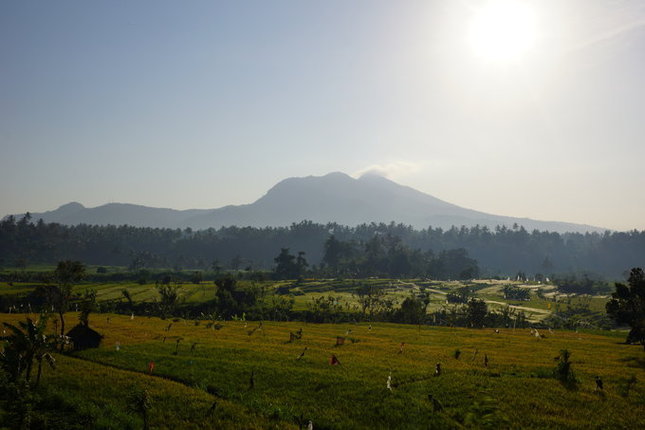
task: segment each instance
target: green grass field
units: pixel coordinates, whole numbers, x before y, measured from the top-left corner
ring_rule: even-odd
[[[419,293],[423,288],[430,296],[431,302],[427,309],[429,313],[439,310],[446,304],[446,293],[467,286],[473,288],[475,297],[485,300],[491,310],[498,310],[508,305],[524,311],[530,321],[541,321],[557,309],[562,310],[585,303],[592,311],[603,312],[608,298],[599,296],[589,297],[566,296],[560,295],[556,304],[553,298],[554,285],[526,284],[514,281],[479,280],[470,282],[454,281],[446,281],[379,279],[342,280],[328,279],[311,279],[299,282],[289,281],[239,281],[240,285],[263,287],[270,294],[282,287],[287,287],[294,298],[294,310],[299,311],[306,310],[314,299],[324,296],[335,296],[343,307],[347,305],[351,308],[360,308],[355,291],[360,285],[369,285],[384,289],[387,297],[399,304],[412,293]],[[134,282],[86,282],[74,286],[74,291],[81,295],[85,289],[96,289],[98,301],[125,301],[122,290],[127,289],[134,302],[151,302],[158,299],[159,295],[153,283],[141,284]],[[213,282],[204,282],[197,284],[185,282],[179,285],[179,295],[185,304],[194,304],[212,300],[215,296],[216,287]],[[0,282],[0,295],[26,295],[37,287],[39,283],[17,283],[9,284]],[[532,290],[530,301],[509,300],[504,298],[502,289],[507,284]],[[539,287],[548,292],[548,296],[540,299],[535,292]]]
[[[141,428],[140,417],[126,413],[126,392],[147,387],[153,399],[151,414],[153,428],[296,428],[299,422],[312,420],[315,429],[434,428],[645,428],[645,357],[641,347],[621,344],[623,338],[612,333],[602,334],[565,331],[544,332],[545,338],[537,338],[524,329],[481,330],[385,324],[345,324],[265,323],[237,321],[220,322],[215,328],[205,321],[165,320],[147,317],[93,314],[90,325],[105,336],[101,347],[58,357],[59,370],[45,370],[44,385],[77,415],[79,410],[95,417],[96,428]],[[577,389],[568,389],[550,376],[561,348],[571,351],[572,366],[579,383]],[[625,379],[633,375],[639,380],[626,396]],[[605,391],[596,393],[594,379],[597,374],[604,381]],[[289,333],[302,328],[303,338],[289,343]],[[16,321],[25,315],[0,314],[0,321]],[[441,406],[437,411],[427,396],[431,393]],[[444,369],[439,377],[433,377],[436,362]],[[337,335],[347,338],[344,345],[335,347]],[[219,403],[214,415],[207,414],[214,401]],[[333,353],[342,365],[329,365]],[[148,363],[156,363],[152,375],[148,374]],[[385,387],[390,374],[392,391]],[[78,315],[69,313],[68,324]],[[456,349],[462,351],[459,359],[454,358]],[[304,357],[296,359],[306,349]]]

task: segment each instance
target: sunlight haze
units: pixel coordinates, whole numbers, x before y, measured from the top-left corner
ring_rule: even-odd
[[[174,209],[209,208],[254,202],[281,179],[341,171],[356,177],[370,171],[459,206],[500,215],[585,224],[619,230],[645,229],[644,116],[645,84],[645,2],[635,0],[453,1],[295,1],[232,2],[113,1],[1,2],[0,7],[0,182],[0,214],[48,211],[75,200],[90,208],[114,201]]]

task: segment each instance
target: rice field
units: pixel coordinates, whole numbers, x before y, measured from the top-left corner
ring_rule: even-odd
[[[93,411],[95,428],[141,428],[141,418],[127,412],[126,392],[146,387],[152,396],[151,428],[296,428],[311,421],[314,429],[539,428],[565,429],[588,428],[645,428],[645,355],[641,347],[622,344],[623,333],[604,332],[600,334],[565,331],[541,332],[538,338],[527,329],[473,329],[383,324],[310,324],[290,322],[163,320],[149,317],[97,314],[91,316],[91,326],[105,336],[101,347],[58,356],[59,369],[45,371],[44,386],[60,394],[72,411]],[[567,388],[551,376],[561,349],[571,352],[572,368],[578,381],[576,389]],[[0,314],[0,321],[23,319],[24,315]],[[604,381],[604,390],[596,391],[596,375]],[[627,380],[633,375],[638,382],[629,387]],[[300,339],[289,335],[302,330]],[[78,315],[69,313],[68,324]],[[340,364],[330,364],[334,355]],[[437,362],[442,372],[435,376]]]
[[[359,279],[355,280],[317,279],[299,281],[238,281],[241,286],[255,286],[263,288],[269,296],[281,289],[287,289],[294,299],[293,309],[297,311],[306,310],[315,299],[325,296],[334,296],[342,306],[356,309],[360,307],[355,291],[360,285],[370,285],[383,290],[388,298],[400,303],[412,293],[418,293],[423,289],[430,297],[428,312],[440,310],[446,303],[446,296],[449,292],[467,286],[473,289],[475,297],[485,300],[491,310],[498,310],[508,305],[524,311],[530,321],[540,321],[557,309],[563,310],[581,303],[587,304],[592,311],[603,312],[607,297],[596,296],[592,297],[560,296],[557,303],[551,297],[538,297],[534,291],[539,288],[548,291],[555,289],[554,285],[525,284],[517,281],[479,280],[470,282],[460,281],[438,281],[414,279],[409,280],[389,279]],[[154,283],[120,282],[86,282],[74,286],[75,293],[81,294],[87,289],[95,289],[98,302],[124,302],[123,290],[127,290],[134,302],[152,302],[160,298]],[[217,286],[212,282],[204,281],[199,284],[186,282],[178,284],[180,300],[187,305],[200,303],[214,299]],[[41,284],[35,283],[0,283],[0,296],[7,295],[25,296]],[[532,290],[530,300],[523,301],[505,299],[502,289],[506,284]]]

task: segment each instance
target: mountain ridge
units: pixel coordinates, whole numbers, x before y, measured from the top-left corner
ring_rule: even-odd
[[[517,223],[529,231],[534,229],[558,232],[601,232],[608,229],[587,225],[554,221],[544,221],[490,214],[471,209],[461,207],[375,174],[367,173],[356,179],[342,172],[333,172],[322,176],[291,177],[281,180],[253,203],[238,205],[229,205],[214,209],[197,209],[179,210],[168,208],[157,208],[127,203],[110,203],[92,208],[88,208],[77,202],[67,203],[52,211],[32,214],[32,218],[69,225],[82,224],[105,225],[130,225],[138,227],[207,229],[226,226],[279,227],[306,220],[321,223],[335,222],[342,225],[354,226],[366,223],[402,223],[416,228],[439,227],[444,228],[479,225],[494,228],[498,225],[512,226]]]

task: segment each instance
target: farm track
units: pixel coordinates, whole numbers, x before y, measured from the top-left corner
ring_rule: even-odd
[[[417,285],[417,284],[410,282],[404,282],[400,280],[396,280],[399,285],[404,285],[404,286],[408,285],[418,289],[422,288]],[[447,292],[431,288],[426,287],[425,290],[436,294],[447,295]]]
[[[523,306],[513,305],[504,302],[492,300],[484,299],[487,304],[493,304],[503,306],[509,306],[510,308],[533,313],[538,314],[543,318],[551,314],[552,312],[548,310],[542,309]],[[420,288],[417,284],[410,282],[404,282],[400,280],[397,280],[398,285],[402,285],[411,286],[415,288]],[[425,290],[436,294],[447,295],[447,292],[429,288]]]
[[[551,311],[550,311],[543,309],[527,307],[523,306],[511,305],[507,303],[498,301],[490,300],[485,300],[486,303],[496,304],[498,305],[507,306],[511,308],[525,311],[537,313],[547,315],[551,314]]]

